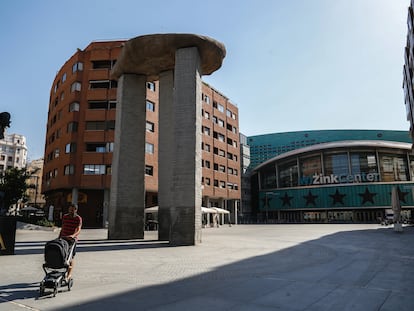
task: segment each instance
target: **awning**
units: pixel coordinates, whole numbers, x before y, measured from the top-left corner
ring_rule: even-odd
[[[144,213],[157,213],[159,208],[158,206],[154,206],[152,207],[146,208],[144,209]]]
[[[20,211],[39,211],[40,209],[30,206],[25,206],[25,207],[20,209]]]
[[[202,213],[210,213],[214,214],[218,213],[215,209],[211,208],[203,207],[201,207],[202,211]]]
[[[215,207],[214,208],[218,213],[223,214],[229,214],[231,213],[227,210],[221,208]]]

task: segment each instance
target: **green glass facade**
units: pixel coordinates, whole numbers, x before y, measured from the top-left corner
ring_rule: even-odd
[[[318,131],[303,131],[267,134],[248,137],[247,142],[250,148],[251,163],[250,168],[254,168],[258,165],[276,156],[292,150],[322,143],[340,141],[367,140],[374,140],[391,141],[412,143],[410,136],[408,131],[374,130],[320,130]]]
[[[317,143],[287,151],[257,165],[252,171],[252,185],[257,185],[257,189],[252,189],[256,203],[252,202],[262,219],[284,222],[302,222],[311,221],[326,222],[331,221],[374,222],[384,218],[391,209],[391,194],[393,187],[397,188],[401,206],[403,210],[403,220],[412,219],[411,209],[414,208],[414,158],[407,131],[339,131],[317,131],[318,137],[315,132],[306,132],[308,137],[314,137]],[[335,140],[328,142],[323,142],[332,138],[333,133],[342,138],[361,138],[355,139]],[[293,133],[286,133],[288,138],[293,139]],[[296,137],[302,136],[304,132],[296,132]],[[279,148],[275,141],[272,148]]]

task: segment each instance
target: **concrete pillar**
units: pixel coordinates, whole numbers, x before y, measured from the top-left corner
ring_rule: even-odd
[[[146,122],[146,76],[133,74],[124,74],[118,79],[117,102],[117,108],[115,128],[115,137],[112,167],[111,189],[110,198],[108,239],[123,239],[144,238],[144,218],[145,196],[145,144]]]
[[[159,225],[158,230],[158,239],[168,241],[170,237],[170,210],[173,204],[172,176],[173,174],[173,157],[172,150],[174,150],[175,139],[174,132],[174,102],[173,98],[174,82],[174,72],[171,70],[160,73],[159,78],[159,127],[158,162],[158,203],[159,207],[158,218]]]
[[[171,209],[171,222],[170,245],[194,245],[201,242],[201,202],[202,198],[201,183],[202,172],[201,167],[201,91],[200,56],[196,47],[177,49],[175,56],[174,95],[174,104],[175,142],[173,152],[173,186],[174,204]]]

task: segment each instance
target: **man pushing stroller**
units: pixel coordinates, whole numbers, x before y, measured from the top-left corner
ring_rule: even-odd
[[[44,252],[45,262],[43,265],[43,269],[46,275],[40,283],[40,297],[45,294],[46,289],[52,289],[54,297],[58,292],[60,287],[67,286],[70,291],[73,284],[73,280],[71,276],[74,263],[74,258],[76,251],[77,238],[81,230],[82,224],[82,218],[77,213],[77,207],[74,203],[69,206],[69,213],[64,215],[62,219],[62,226],[59,237],[46,243]]]
[[[69,207],[68,213],[63,216],[62,221],[62,225],[61,230],[58,237],[67,240],[70,244],[74,243],[73,247],[72,258],[69,264],[68,270],[67,271],[66,280],[70,280],[71,278],[73,268],[74,264],[74,259],[76,252],[76,245],[78,238],[79,233],[80,235],[82,224],[82,218],[77,214],[78,206],[72,203]]]

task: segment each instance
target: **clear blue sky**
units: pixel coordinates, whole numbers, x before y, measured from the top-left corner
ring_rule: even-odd
[[[406,120],[402,86],[408,0],[210,0],[206,1],[188,0],[164,0],[153,1],[131,0],[85,0],[58,1],[3,0],[0,8],[1,70],[0,78],[1,110],[12,113],[12,124],[8,132],[26,135],[31,161],[43,156],[50,89],[56,73],[77,48],[83,49],[93,40],[129,39],[141,35],[156,33],[192,33],[210,36],[225,44],[227,52],[222,68],[204,80],[229,98],[239,107],[240,131],[248,136],[277,132],[330,129],[376,129],[409,130],[409,124]]]

